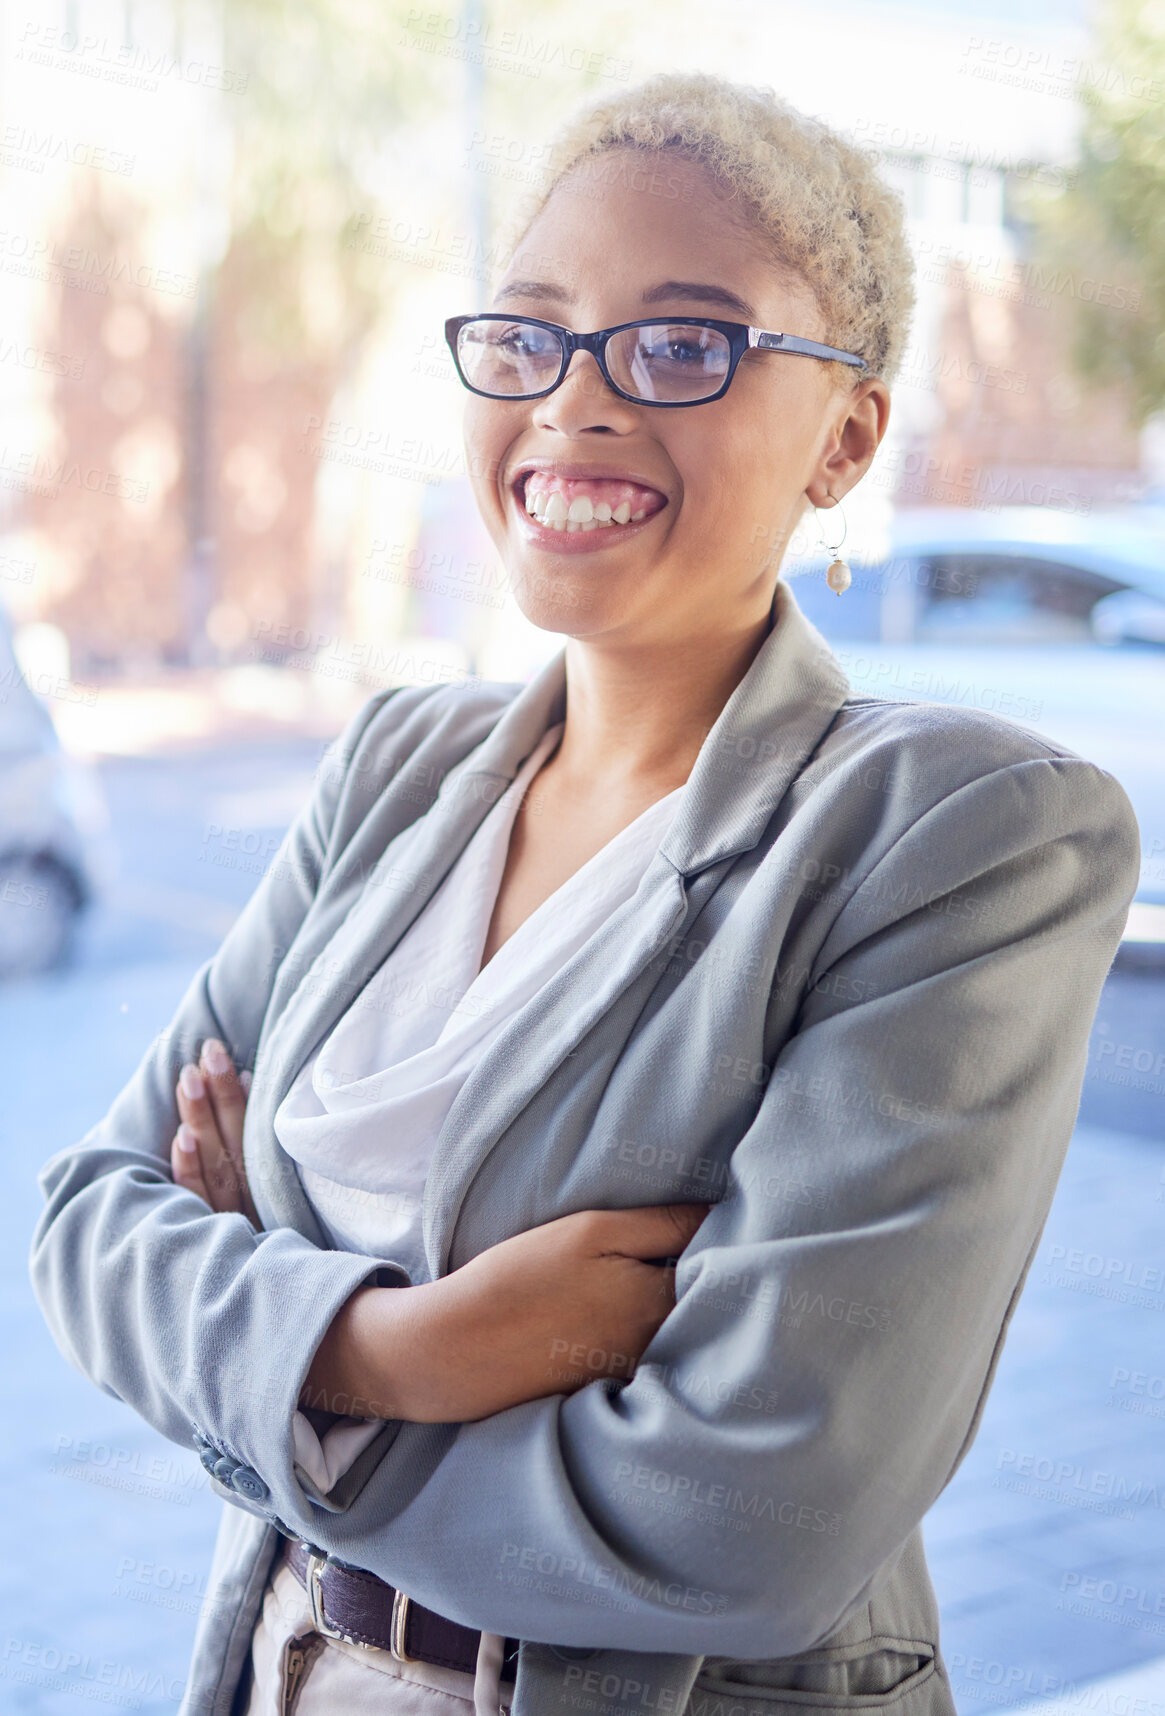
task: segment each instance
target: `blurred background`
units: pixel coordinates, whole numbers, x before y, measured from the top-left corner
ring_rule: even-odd
[[[463,465],[460,388],[442,339],[444,317],[482,307],[508,199],[541,181],[546,141],[569,108],[675,66],[770,86],[871,152],[906,202],[919,305],[886,441],[844,510],[854,586],[841,601],[824,587],[824,545],[806,527],[785,569],[859,691],[974,705],[1051,735],[1116,773],[1135,803],[1143,834],[1142,882],[1093,1032],[1079,1127],[976,1443],[925,1525],[959,1711],[1022,1708],[1165,1714],[1165,591],[1165,7],[1160,0],[981,0],[836,3],[824,22],[786,0],[658,0],[627,12],[605,0],[468,0],[447,6],[376,0],[10,0],[0,40],[0,1024],[4,1072],[4,1339],[13,1384],[0,1482],[17,1554],[4,1557],[0,1708],[69,1713],[93,1698],[155,1713],[178,1706],[219,1510],[199,1464],[72,1372],[48,1339],[26,1281],[27,1240],[40,1206],[35,1170],[102,1116],[265,871],[331,737],[377,688],[477,676],[524,681],[562,642],[523,620],[476,513]]]

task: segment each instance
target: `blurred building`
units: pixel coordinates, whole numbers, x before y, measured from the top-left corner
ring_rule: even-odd
[[[1142,471],[1142,438],[1130,424],[1129,401],[1121,387],[1088,393],[1072,374],[1070,355],[1075,292],[1087,292],[1118,315],[1126,308],[1127,291],[1119,285],[1086,276],[1078,281],[1040,261],[1031,229],[1016,211],[1022,189],[1031,181],[1062,186],[1067,169],[1046,160],[999,160],[996,150],[986,164],[956,153],[932,154],[888,150],[883,154],[882,172],[904,197],[916,259],[918,300],[914,334],[896,391],[896,409],[905,415],[893,466],[893,498],[898,507],[1034,505],[1072,512],[1140,497],[1148,482]]]
[[[303,637],[332,637],[340,655],[367,640],[425,639],[429,654],[482,672],[534,650],[473,517],[468,483],[456,460],[460,395],[440,342],[440,318],[468,306],[477,291],[461,242],[475,231],[480,161],[454,159],[465,125],[463,68],[451,60],[417,166],[391,158],[357,219],[382,318],[355,359],[340,334],[312,351],[265,343],[260,330],[280,265],[226,231],[231,148],[231,68],[194,90],[166,76],[187,8],[120,8],[125,30],[161,32],[142,64],[162,68],[159,90],[113,98],[50,27],[37,24],[12,89],[17,140],[26,151],[78,135],[102,139],[103,170],[93,144],[58,196],[12,151],[2,165],[20,192],[0,244],[0,309],[42,361],[5,418],[5,482],[0,497],[0,564],[35,565],[34,580],[5,587],[17,619],[54,622],[66,635],[77,676],[293,657]],[[849,551],[884,527],[892,507],[1036,505],[1078,512],[1143,491],[1141,444],[1120,391],[1084,395],[1069,362],[1071,283],[1040,271],[1017,207],[1024,182],[1066,173],[1075,121],[1063,78],[1042,98],[960,73],[997,69],[965,19],[932,20],[915,50],[943,72],[922,86],[875,16],[857,12],[846,66],[821,63],[814,24],[788,16],[779,31],[757,33],[754,77],[799,86],[792,98],[872,149],[905,200],[917,266],[919,306],[886,441],[850,509]],[[522,122],[538,137],[554,123],[556,92],[573,100],[581,90],[547,80]],[[325,268],[303,295],[325,320],[347,314]],[[904,77],[917,130],[910,138],[859,100],[902,112]],[[726,32],[715,69],[740,77],[733,38]],[[102,8],[87,0],[66,10],[74,28]]]

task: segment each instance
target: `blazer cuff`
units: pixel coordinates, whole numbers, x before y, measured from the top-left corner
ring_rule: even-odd
[[[315,1430],[303,1411],[297,1409],[293,1415],[292,1426],[295,1474],[313,1484],[321,1495],[327,1495],[363,1449],[371,1442],[386,1420],[380,1419],[363,1419],[343,1415],[320,1435]]]
[[[214,1415],[202,1406],[202,1421],[191,1426],[199,1458],[225,1498],[294,1532],[305,1532],[318,1506],[329,1512],[349,1505],[348,1489],[367,1475],[368,1459],[375,1464],[392,1440],[381,1433],[400,1428],[395,1420],[318,1412],[323,1401],[312,1401],[304,1382],[321,1341],[346,1300],[362,1286],[407,1286],[409,1277],[396,1265],[365,1255],[320,1250],[282,1229],[266,1237],[288,1248],[285,1292],[264,1295],[265,1327],[252,1329],[246,1355],[237,1354],[229,1368],[235,1374],[216,1377]],[[367,1451],[368,1457],[337,1496],[328,1495]],[[321,1437],[304,1408],[309,1408],[324,1432]],[[375,1401],[336,1403],[375,1407]],[[277,1319],[274,1304],[283,1306]]]

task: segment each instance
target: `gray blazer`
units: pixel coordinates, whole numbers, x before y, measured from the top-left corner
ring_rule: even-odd
[[[573,1710],[739,1716],[892,1708],[896,1716],[953,1716],[919,1523],[967,1453],[1050,1205],[1078,1107],[1090,1025],[1137,879],[1138,837],[1129,801],[1109,774],[1036,735],[983,712],[852,696],[839,664],[780,582],[771,631],[704,743],[668,834],[638,888],[483,1054],[443,1126],[425,1192],[425,1243],[434,1276],[530,1226],[582,1209],[700,1199],[715,1205],[677,1267],[677,1300],[630,1383],[601,1379],[464,1426],[390,1422],[327,1496],[294,1471],[291,1420],[313,1352],[340,1306],[361,1282],[404,1283],[395,1262],[330,1249],[271,1121],[295,1074],[415,917],[547,726],[565,711],[562,654],[529,683],[392,689],[370,697],[333,745],[270,870],[103,1120],[46,1164],[30,1266],[40,1305],[60,1349],[83,1373],[177,1444],[198,1445],[225,1508],[181,1716],[230,1716],[280,1530],[301,1536],[461,1622],[522,1638],[514,1716]],[[211,1034],[255,1073],[244,1128],[248,1174],[264,1231],[175,1187],[168,1166],[177,1072]],[[385,848],[420,818],[427,836],[404,870]]]

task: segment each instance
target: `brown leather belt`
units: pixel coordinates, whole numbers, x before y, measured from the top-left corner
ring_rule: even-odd
[[[282,1556],[307,1592],[311,1603],[314,1629],[323,1635],[386,1650],[399,1661],[417,1661],[475,1674],[481,1631],[461,1625],[430,1610],[369,1572],[328,1559],[324,1553],[298,1540],[286,1539]],[[506,1638],[500,1679],[513,1681],[516,1677],[518,1640]]]

